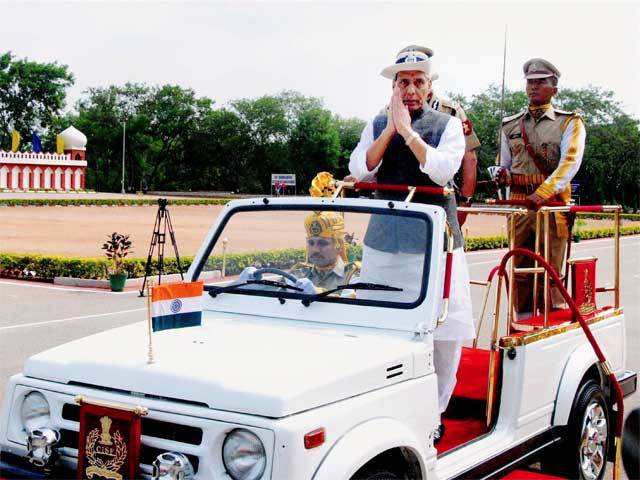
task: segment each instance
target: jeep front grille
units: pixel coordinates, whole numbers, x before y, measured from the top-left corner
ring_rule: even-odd
[[[142,435],[169,440],[192,445],[201,445],[203,432],[201,428],[185,425],[181,425],[149,418],[143,417],[141,423]],[[68,403],[63,406],[62,413],[62,419],[79,422],[79,414],[80,406]]]
[[[70,453],[75,449],[75,455],[68,455],[77,457],[77,452],[79,437],[79,432],[66,429],[60,430],[61,438],[59,443],[60,447],[65,448],[65,451]],[[166,449],[157,448],[142,444],[140,451],[140,462],[143,472],[145,471],[144,465],[148,465],[150,467],[152,463],[158,455],[167,451]],[[194,469],[194,473],[198,471],[199,458],[195,455],[186,454]]]
[[[140,478],[149,479],[152,471],[151,464],[159,454],[168,451],[176,451],[182,453],[188,457],[196,474],[198,471],[199,457],[191,452],[196,446],[201,444],[203,437],[203,432],[201,428],[164,421],[143,416],[141,424],[141,433],[143,437],[141,442],[140,457]],[[76,468],[78,453],[79,431],[79,416],[80,406],[73,404],[65,403],[62,408],[61,415],[62,419],[77,423],[75,429],[65,428],[60,429],[61,436],[60,447],[61,460],[73,468]],[[157,443],[166,443],[166,448],[158,448]]]

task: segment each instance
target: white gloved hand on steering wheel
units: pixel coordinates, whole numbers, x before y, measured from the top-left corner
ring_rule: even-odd
[[[313,283],[310,279],[306,278],[299,278],[295,283],[295,287],[300,288],[303,290],[301,293],[309,295],[314,295],[318,292],[317,291]]]
[[[255,276],[254,273],[256,272],[257,268],[250,266],[251,267],[246,267],[241,273],[238,278],[237,283],[245,283],[250,280],[255,280]]]

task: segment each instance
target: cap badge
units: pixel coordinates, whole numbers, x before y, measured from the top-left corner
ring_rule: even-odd
[[[405,62],[403,63],[414,63],[418,62],[419,59],[418,58],[414,53],[409,53],[405,59]]]
[[[531,64],[529,68],[529,71],[536,71],[541,70],[541,66],[536,62],[535,62]]]
[[[322,233],[322,229],[323,231],[321,224],[317,221],[313,221],[310,227],[310,233],[314,236],[318,236]]]

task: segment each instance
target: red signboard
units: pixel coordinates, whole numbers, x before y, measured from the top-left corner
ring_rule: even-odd
[[[574,300],[581,314],[587,316],[596,311],[595,294],[596,288],[595,284],[596,280],[596,258],[588,259],[573,260],[571,265],[572,273],[572,291]]]
[[[79,398],[80,408],[80,422],[77,479],[101,480],[105,479],[122,480],[126,479],[131,480],[137,478],[140,451],[141,415],[146,415],[146,409],[139,407],[133,407],[107,404]]]

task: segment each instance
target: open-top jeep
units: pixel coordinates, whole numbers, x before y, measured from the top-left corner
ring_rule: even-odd
[[[445,320],[452,245],[443,209],[432,205],[341,197],[330,198],[262,198],[229,202],[208,234],[186,276],[192,281],[208,270],[222,270],[226,275],[222,282],[204,284],[202,325],[153,333],[154,362],[148,360],[146,323],[139,323],[84,338],[31,357],[21,373],[9,379],[0,423],[1,477],[75,477],[80,462],[79,478],[119,478],[125,446],[139,444],[133,476],[140,478],[211,479],[437,479],[503,477],[519,466],[541,458],[544,471],[592,480],[604,477],[607,459],[615,458],[615,427],[621,414],[622,395],[635,390],[635,374],[625,371],[625,320],[620,304],[617,272],[613,306],[586,305],[576,292],[591,299],[604,288],[575,286],[566,310],[550,311],[549,305],[540,306],[541,315],[520,322],[513,317],[513,301],[501,291],[513,292],[513,255],[531,255],[537,263],[522,273],[534,274],[546,292],[552,282],[563,283],[539,254],[511,249],[486,282],[482,318],[493,278],[499,279],[489,345],[464,347],[452,401],[443,418],[447,433],[434,447],[434,432],[440,423],[433,359],[433,333]],[[349,237],[345,261],[358,265],[357,273],[337,289],[312,292],[297,286],[296,264],[306,261],[304,220],[309,214],[325,211],[339,212]],[[392,226],[390,232],[410,232],[422,247],[408,255],[390,250],[392,265],[406,269],[406,279],[390,283],[379,263],[371,263],[367,237],[372,224]],[[101,417],[92,436],[88,433],[86,406],[120,413]],[[506,215],[510,222],[525,210],[514,206],[471,209],[478,212]],[[116,427],[128,414],[141,420],[123,434]],[[539,213],[541,226],[554,208],[566,211],[572,207],[544,207]],[[248,267],[254,267],[250,281],[235,277]],[[359,183],[358,188],[381,188]]]

